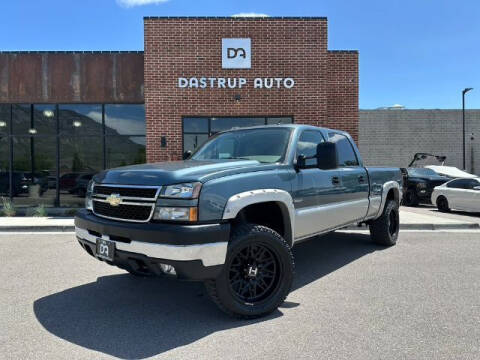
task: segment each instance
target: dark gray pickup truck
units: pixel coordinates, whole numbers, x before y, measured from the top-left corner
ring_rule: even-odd
[[[115,265],[137,276],[173,275],[180,279],[204,281],[208,292],[219,308],[229,314],[244,318],[258,317],[271,312],[281,305],[290,291],[294,274],[294,261],[291,248],[300,241],[353,224],[364,223],[369,225],[373,241],[388,247],[396,243],[399,230],[399,201],[402,197],[402,175],[399,168],[366,168],[355,144],[349,134],[341,131],[302,125],[277,125],[230,130],[215,135],[186,160],[124,167],[98,173],[88,185],[85,210],[80,211],[75,219],[76,235],[81,246],[91,255],[111,265]]]

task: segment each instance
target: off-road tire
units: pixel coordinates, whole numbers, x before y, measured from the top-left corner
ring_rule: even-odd
[[[210,297],[220,310],[231,316],[244,319],[258,318],[274,311],[283,303],[290,291],[294,275],[294,259],[289,245],[278,233],[268,227],[252,224],[244,224],[233,227],[224,266],[221,273],[216,279],[205,281],[205,287]],[[254,280],[245,275],[243,280],[234,280],[239,278],[239,259],[246,259],[245,252],[249,249],[267,249],[273,260],[278,271],[274,277],[269,277],[276,282],[265,278],[267,282],[271,282],[269,289],[270,293],[266,293],[264,298],[258,301],[250,302],[243,300],[234,288],[233,283],[249,281],[250,285],[245,285],[251,288],[257,285],[252,285],[252,281],[260,283],[263,278],[265,270],[271,272],[265,268],[258,267],[258,281],[256,271]],[[257,255],[261,250],[257,250]],[[251,260],[243,260],[247,262]]]
[[[399,207],[397,202],[393,200],[387,200],[383,212],[381,216],[370,223],[370,231],[371,237],[374,242],[379,245],[386,246],[391,246],[395,245],[398,237],[400,224],[399,217]]]
[[[417,195],[416,194],[414,189],[408,189],[405,194],[403,198],[403,205],[410,207],[415,207],[419,205],[419,200]]]
[[[440,212],[450,212],[450,210],[447,198],[443,196],[439,196],[436,201],[436,203],[437,207]]]

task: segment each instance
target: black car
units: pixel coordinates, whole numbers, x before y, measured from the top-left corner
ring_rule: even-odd
[[[437,174],[434,170],[427,168],[418,168],[410,167],[402,169],[404,176],[404,182],[403,205],[410,206],[416,206],[421,203],[431,204],[431,197],[434,187],[438,186],[452,179],[451,178]]]

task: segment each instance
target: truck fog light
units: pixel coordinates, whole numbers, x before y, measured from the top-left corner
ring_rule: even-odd
[[[156,207],[154,215],[154,219],[159,220],[167,220],[188,221],[198,221],[198,212],[197,207]]]
[[[163,273],[171,275],[176,275],[175,269],[172,265],[164,264],[160,264],[160,267]]]

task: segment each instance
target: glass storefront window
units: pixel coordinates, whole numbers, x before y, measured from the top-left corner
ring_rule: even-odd
[[[284,124],[293,123],[293,117],[209,117],[185,117],[183,120],[183,151],[194,151],[206,141],[209,137],[218,132],[229,130],[233,128],[240,128],[244,127],[277,124]]]
[[[32,127],[31,106],[30,104],[14,104],[12,108],[12,123],[11,125],[13,130],[13,134],[18,135],[29,135],[29,131]]]
[[[9,104],[0,104],[0,135],[3,134],[8,134],[9,132],[10,121],[11,115],[11,105]]]
[[[99,135],[103,133],[102,116],[102,105],[78,104],[74,104],[72,105],[59,105],[59,114],[60,130],[64,133],[70,135]]]
[[[0,196],[9,196],[9,146],[8,137],[0,134]]]
[[[209,119],[207,118],[184,118],[183,121],[183,131],[186,133],[208,133],[209,131],[209,123],[208,125]]]
[[[61,206],[66,207],[80,207],[84,205],[84,198],[88,183],[92,176],[103,168],[102,159],[102,154],[103,140],[101,136],[75,137],[65,136],[60,138],[60,175],[59,179],[60,201]]]
[[[245,127],[261,125],[265,125],[265,118],[251,118],[247,117],[243,118],[239,117],[226,118],[225,116],[220,118],[211,118],[211,133],[214,134],[218,132],[223,131],[229,130],[236,127]]]
[[[13,181],[12,185],[13,201],[16,206],[21,207],[28,207],[42,205],[49,207],[54,206],[56,195],[55,187],[52,186],[51,179],[56,177],[56,137],[50,136],[38,137],[30,136],[13,137]]]
[[[130,165],[145,163],[146,161],[146,141],[145,137],[111,136],[106,137],[106,168],[113,168]]]
[[[106,135],[145,135],[146,131],[145,116],[145,109],[144,105],[133,104],[118,104],[114,105],[105,105],[105,131]]]
[[[55,135],[57,131],[56,126],[57,122],[56,105],[33,105],[33,121],[32,125],[28,131],[28,135]]]

